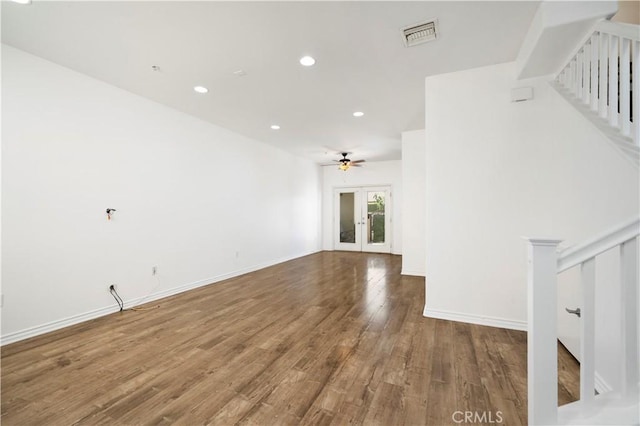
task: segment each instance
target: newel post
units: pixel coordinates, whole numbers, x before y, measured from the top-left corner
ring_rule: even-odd
[[[557,247],[561,240],[538,239],[528,238],[528,352],[528,421],[529,425],[550,425],[557,424],[558,405],[557,400]]]

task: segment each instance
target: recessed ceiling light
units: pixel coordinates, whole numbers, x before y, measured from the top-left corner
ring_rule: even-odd
[[[300,64],[304,66],[311,66],[315,64],[315,60],[313,57],[309,56],[305,56],[300,59]]]
[[[279,130],[280,128],[280,126],[275,124],[273,125],[272,125],[269,127],[273,130]]]
[[[364,113],[360,111],[357,111],[353,113],[353,116],[356,117],[361,117],[365,114]]]
[[[208,89],[206,87],[200,86],[194,86],[193,90],[199,93],[203,93],[203,94],[208,92]]]
[[[11,0],[15,3],[22,4],[26,5],[31,3],[31,0]]]

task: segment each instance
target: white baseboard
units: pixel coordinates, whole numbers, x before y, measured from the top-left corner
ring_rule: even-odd
[[[522,331],[527,331],[527,325],[526,321],[518,321],[486,316],[480,316],[455,312],[429,309],[425,306],[422,316],[434,318],[469,323],[495,327],[504,328]],[[595,389],[599,394],[603,394],[612,391],[612,388],[601,375],[595,372]]]
[[[113,313],[118,311],[119,307],[109,306],[80,314],[32,327],[22,330],[4,335],[0,337],[0,346],[1,346],[23,340],[60,329],[83,322]]]
[[[609,393],[598,395],[585,407],[584,403],[580,400],[558,407],[557,425],[638,425],[640,418],[640,404],[637,393],[626,396],[618,392],[614,391]]]
[[[507,320],[499,318],[473,315],[447,311],[432,310],[425,307],[423,314],[423,316],[433,318],[455,321],[482,325],[503,328],[512,329],[522,331],[527,331],[527,326],[526,321],[519,321]],[[600,376],[596,370],[595,375],[595,388],[598,393],[601,394],[612,391],[612,388],[601,375]]]
[[[407,269],[403,269],[402,271],[401,269],[401,275],[416,276],[425,277],[426,275],[424,271],[411,270]]]
[[[234,271],[180,286],[154,293],[151,295],[133,299],[129,301],[125,301],[125,309],[171,296],[188,291],[193,289],[222,281],[249,273],[272,266],[292,260],[320,252],[322,250],[316,250],[302,254],[283,258],[272,261],[265,262],[245,268]]]
[[[423,313],[423,316],[433,318],[455,321],[502,328],[524,331],[528,330],[526,321],[511,320],[507,319],[488,316],[484,316],[448,311],[429,309],[425,306]]]
[[[315,250],[303,254],[279,259],[262,263],[245,268],[187,284],[154,293],[148,296],[128,300],[124,302],[124,308],[126,309],[134,307],[142,303],[147,303],[204,286],[232,278],[252,272],[271,266],[320,252],[322,250]],[[4,335],[0,336],[0,346],[16,342],[40,335],[103,316],[120,311],[118,307],[110,306],[109,306],[47,323]]]

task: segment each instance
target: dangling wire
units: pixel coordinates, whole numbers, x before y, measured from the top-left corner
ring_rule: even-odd
[[[124,307],[124,302],[115,289],[114,285],[110,286],[110,292],[118,304],[119,307],[121,312],[125,310]],[[128,311],[146,311],[156,309],[160,307],[160,305],[154,305],[156,306],[144,307],[134,307],[126,309]]]
[[[123,311],[124,304],[123,301],[116,291],[114,286],[112,285],[110,288],[110,292],[118,304],[119,308],[120,306],[120,311]]]

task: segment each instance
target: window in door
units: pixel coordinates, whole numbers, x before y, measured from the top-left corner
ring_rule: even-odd
[[[390,232],[390,208],[391,194],[390,187],[356,187],[354,188],[340,188],[335,190],[334,228],[334,249],[341,250],[391,253]]]

